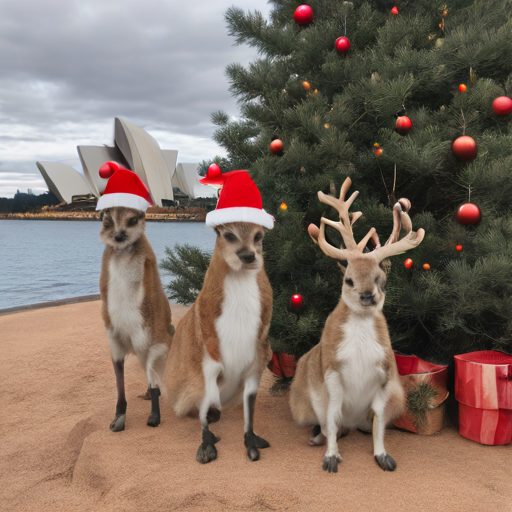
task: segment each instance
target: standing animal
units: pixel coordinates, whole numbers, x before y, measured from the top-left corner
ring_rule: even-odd
[[[206,225],[214,227],[217,237],[213,255],[201,290],[194,304],[177,326],[165,373],[166,393],[178,417],[198,415],[202,428],[202,442],[197,451],[196,458],[200,463],[207,463],[217,458],[216,444],[219,440],[209,429],[209,424],[220,420],[221,410],[237,403],[243,398],[244,410],[244,440],[249,461],[257,461],[260,457],[259,449],[268,447],[270,443],[255,434],[253,429],[254,407],[262,373],[271,356],[268,333],[272,312],[272,291],[264,269],[262,246],[265,228],[273,228],[273,218],[263,210],[259,191],[247,172],[239,171],[226,178],[216,210],[207,214]]]
[[[156,257],[145,234],[145,211],[152,203],[148,191],[136,174],[112,162],[102,165],[103,176],[111,176],[104,193],[98,202],[97,209],[101,211],[102,228],[100,234],[100,241],[106,244],[103,255],[100,280],[100,291],[102,303],[102,316],[106,328],[116,380],[118,397],[115,417],[110,426],[110,430],[117,432],[124,430],[127,406],[124,379],[124,362],[128,353],[136,354],[147,375],[148,394],[151,399],[151,412],[147,421],[148,426],[157,427],[160,423],[159,396],[168,353],[174,330],[171,321],[171,309],[161,284]]]
[[[326,255],[347,262],[340,301],[326,322],[320,342],[299,360],[290,392],[291,411],[296,422],[302,426],[315,426],[309,445],[328,444],[323,460],[323,469],[329,472],[337,472],[340,457],[336,439],[354,427],[368,432],[372,430],[371,417],[374,413],[373,426],[374,458],[382,469],[392,471],[396,468],[396,461],[385,451],[384,434],[386,424],[401,414],[405,404],[405,396],[400,381],[386,321],[382,312],[385,296],[386,275],[380,263],[385,259],[416,247],[424,238],[424,229],[412,232],[412,224],[407,213],[402,210],[401,203],[411,205],[406,198],[393,207],[394,224],[393,233],[385,245],[381,248],[374,228],[357,244],[354,239],[351,225],[363,214],[355,212],[350,219],[348,209],[359,193],[355,191],[346,202],[345,196],[352,183],[348,177],[341,188],[340,199],[318,192],[320,201],[337,209],[340,219],[337,223],[322,217],[320,229],[310,226],[309,232]],[[335,248],[325,240],[325,224],[335,227],[343,237],[345,249]],[[362,252],[370,238],[376,239],[376,250],[369,253]],[[399,240],[401,226],[409,233]]]

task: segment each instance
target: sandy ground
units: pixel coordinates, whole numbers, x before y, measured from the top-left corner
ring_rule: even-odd
[[[386,439],[387,451],[397,459],[398,467],[394,473],[383,472],[373,460],[371,438],[355,431],[339,441],[343,461],[337,474],[323,473],[321,466],[324,447],[307,447],[308,431],[293,425],[286,397],[275,398],[268,393],[273,377],[265,372],[256,406],[255,431],[271,443],[259,462],[248,462],[243,444],[243,412],[240,406],[223,412],[221,421],[211,429],[223,439],[218,444],[219,458],[204,467],[195,461],[195,454],[200,441],[200,427],[197,420],[176,419],[168,405],[162,407],[162,424],[155,429],[145,425],[151,404],[136,397],[145,390],[145,377],[134,356],[128,360],[126,373],[128,406],[127,427],[123,433],[111,433],[108,426],[114,415],[116,398],[115,383],[104,329],[100,317],[100,302],[88,302],[0,316],[0,511],[53,511],[247,511],[447,511],[451,512],[512,511],[512,446],[486,447],[460,437],[455,429],[447,427],[438,435],[426,437],[389,429]],[[175,324],[187,309],[174,306],[173,315]]]

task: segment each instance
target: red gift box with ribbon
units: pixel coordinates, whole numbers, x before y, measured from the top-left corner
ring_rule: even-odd
[[[455,396],[459,404],[459,432],[462,436],[482,444],[491,445],[501,445],[510,443],[512,439],[512,356],[496,351],[479,351],[455,356],[456,375],[455,380]]]

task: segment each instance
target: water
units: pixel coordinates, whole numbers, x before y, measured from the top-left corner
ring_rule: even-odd
[[[99,281],[104,245],[99,242],[100,223],[92,221],[56,221],[0,220],[0,309],[81,296],[99,294]],[[165,246],[173,247],[177,243],[194,245],[206,250],[212,251],[215,243],[215,233],[203,223],[189,222],[172,222],[168,223],[146,222],[146,233],[159,263],[165,256]],[[165,286],[172,278],[160,269],[161,280]]]

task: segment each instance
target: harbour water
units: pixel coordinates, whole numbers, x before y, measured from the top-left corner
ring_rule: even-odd
[[[0,309],[95,294],[99,294],[99,281],[102,253],[105,246],[99,242],[100,223],[93,221],[62,221],[0,220]],[[216,235],[212,229],[206,227],[204,223],[188,222],[146,222],[146,233],[160,264],[165,255],[165,246],[172,248],[176,244],[188,244],[197,246],[205,250],[213,251]],[[164,287],[172,278],[160,269],[160,273]]]

